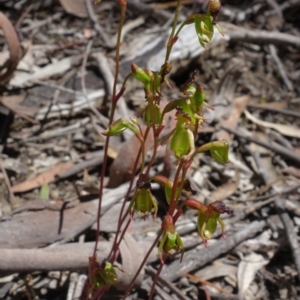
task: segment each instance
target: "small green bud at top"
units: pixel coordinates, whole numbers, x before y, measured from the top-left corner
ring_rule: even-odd
[[[151,75],[148,70],[145,70],[137,66],[136,64],[132,63],[131,66],[132,73],[134,77],[144,85],[145,89],[147,89],[149,88],[149,84],[151,80]]]
[[[113,136],[121,134],[124,131],[128,128],[130,130],[136,134],[139,134],[139,132],[135,125],[123,119],[118,119],[118,120],[112,123],[107,130],[101,133],[106,136]]]

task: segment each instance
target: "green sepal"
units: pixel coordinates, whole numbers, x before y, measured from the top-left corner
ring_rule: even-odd
[[[144,217],[149,214],[151,214],[154,210],[154,216],[155,218],[158,210],[158,207],[157,202],[155,198],[152,194],[149,188],[138,188],[135,193],[135,194],[132,199],[130,205],[130,210],[132,215],[133,213],[132,208],[133,208],[135,212],[139,213]]]
[[[132,63],[131,66],[132,74],[136,79],[142,83],[143,83],[145,89],[148,90],[149,90],[150,86],[152,72],[148,70],[145,70],[137,66],[136,64]]]
[[[202,47],[206,48],[206,45],[211,41],[213,37],[214,29],[212,21],[212,17],[208,14],[206,15],[195,15],[195,27],[198,39]]]
[[[129,129],[136,134],[139,134],[139,131],[137,127],[133,124],[126,120],[122,119],[118,119],[110,125],[108,129],[101,133],[106,136],[115,136],[120,134],[127,129]]]
[[[182,127],[177,127],[171,139],[170,146],[170,148],[173,152],[176,158],[179,159],[187,155],[193,147],[194,145],[192,144],[194,139],[193,135],[190,129],[186,129],[185,126],[180,126]]]
[[[143,118],[144,121],[147,126],[160,125],[162,120],[162,113],[160,107],[156,104],[148,104],[145,109],[144,113]],[[153,118],[154,116],[154,120]]]
[[[217,142],[219,143],[212,144],[212,146],[210,149],[211,156],[219,163],[221,164],[225,164],[229,162],[228,156],[229,152],[229,145],[227,141],[225,140],[221,141]]]
[[[192,106],[193,111],[197,113],[202,107],[205,99],[205,95],[203,87],[200,85],[198,85],[193,95],[190,99],[191,103],[191,108]]]

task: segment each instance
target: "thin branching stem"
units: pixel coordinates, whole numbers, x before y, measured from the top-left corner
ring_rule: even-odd
[[[120,47],[121,42],[121,38],[122,30],[125,18],[126,9],[126,5],[121,5],[120,23],[119,23],[117,40],[116,49],[116,64],[114,82],[113,86],[113,90],[111,110],[109,121],[109,126],[113,121],[117,103],[115,100],[119,69]],[[105,172],[107,163],[107,156],[110,138],[107,136],[104,148],[104,157],[101,172],[99,192],[99,198],[97,216],[97,223],[96,240],[94,250],[94,255],[95,257],[99,240],[100,226],[100,221],[101,211],[103,192]]]
[[[176,171],[173,183],[172,191],[171,196],[170,203],[169,207],[168,214],[172,216],[175,210],[176,206],[176,189],[179,178],[179,176],[184,164],[184,159],[181,159]]]
[[[153,280],[150,293],[148,299],[148,300],[152,300],[155,289],[155,286],[159,278],[161,272],[163,268],[166,257],[165,258],[164,256],[163,261],[160,262],[160,265],[153,279]]]
[[[125,205],[129,197],[134,181],[135,176],[134,175],[136,172],[142,151],[142,147],[140,147],[138,154],[136,158],[132,172],[132,177],[131,177],[129,186],[122,205],[119,216],[117,229],[112,248],[110,253],[108,257],[111,258],[113,253],[116,251],[116,247],[118,238],[121,228],[122,225],[129,213],[129,207],[123,216]],[[143,138],[145,142],[147,138],[149,133],[149,129],[148,127],[145,131]]]
[[[172,48],[173,44],[172,41],[174,37],[177,24],[178,20],[179,13],[181,4],[181,0],[177,0],[177,4],[174,17],[172,29],[167,45],[167,49],[165,58],[165,62],[166,62],[170,59],[169,58]]]

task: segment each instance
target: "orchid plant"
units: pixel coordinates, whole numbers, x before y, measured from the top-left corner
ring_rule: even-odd
[[[181,25],[177,26],[178,17],[181,1],[177,1],[172,30],[167,43],[165,61],[159,70],[144,69],[133,63],[131,67],[131,72],[124,81],[121,90],[117,93],[116,89],[119,67],[120,38],[125,16],[126,6],[126,0],[118,0],[121,11],[116,52],[116,70],[109,126],[102,134],[106,136],[105,155],[101,175],[96,243],[94,254],[90,259],[90,263],[88,283],[89,291],[85,298],[98,299],[112,285],[118,281],[114,264],[119,254],[119,246],[134,214],[138,213],[144,218],[152,213],[155,219],[159,208],[157,201],[151,191],[151,184],[155,182],[161,185],[165,191],[165,196],[168,206],[168,210],[162,221],[160,230],[151,248],[145,257],[144,262],[153,248],[158,244],[158,252],[161,266],[156,277],[157,278],[167,258],[180,251],[182,262],[185,247],[180,236],[176,231],[176,222],[182,213],[184,207],[198,211],[198,220],[197,224],[199,236],[207,248],[208,241],[213,235],[217,228],[217,223],[221,225],[223,238],[225,238],[224,224],[221,218],[222,213],[232,214],[231,210],[226,207],[223,202],[217,201],[206,205],[193,198],[195,193],[192,189],[189,181],[186,177],[192,162],[197,154],[209,151],[212,157],[220,164],[228,164],[228,153],[229,145],[225,140],[209,142],[197,148],[194,143],[199,129],[205,121],[203,114],[203,108],[213,109],[205,100],[204,88],[196,82],[196,73],[195,71],[182,87],[182,95],[171,101],[162,109],[161,102],[164,87],[171,88],[167,77],[172,68],[169,58],[173,46],[180,37],[180,32],[184,26],[194,24],[195,32],[201,46],[206,48],[214,36],[214,29],[223,34],[217,21],[217,17],[222,5],[219,0],[209,0],[209,10],[207,14],[195,14],[187,18]],[[121,210],[115,238],[109,257],[99,263],[96,256],[96,252],[100,227],[99,221],[100,217],[104,172],[106,168],[108,146],[110,137],[121,133],[126,130],[130,130],[135,134],[140,143],[140,151],[136,161],[142,160],[134,193],[127,211],[124,204],[129,200],[128,196],[134,180],[136,169],[132,176],[130,187]],[[129,77],[135,78],[143,88],[146,101],[146,105],[141,118],[122,119],[114,120],[114,114],[117,102],[126,90],[126,83]],[[172,180],[161,175],[157,175],[150,177],[149,172],[155,161],[158,147],[167,143],[176,158],[176,173]],[[154,137],[152,156],[146,167],[145,160],[145,141],[151,130]],[[162,137],[166,115],[175,110],[176,124],[168,134]],[[125,292],[124,300],[129,293],[136,278],[143,267],[143,263]],[[155,281],[154,280],[149,299],[153,296]],[[129,220],[121,231],[121,227],[130,215]],[[145,124],[147,129],[143,131],[141,124]]]

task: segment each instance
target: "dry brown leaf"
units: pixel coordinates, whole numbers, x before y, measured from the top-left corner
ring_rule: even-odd
[[[19,95],[3,96],[0,100],[1,103],[12,111],[25,119],[30,121],[35,124],[39,122],[35,120],[27,117],[32,117],[38,112],[39,108],[40,107],[34,106],[36,107],[32,106],[28,107],[29,106],[23,106],[22,103],[25,97],[24,93],[23,95]]]
[[[235,129],[238,123],[240,117],[246,108],[247,104],[249,100],[249,95],[243,95],[245,96],[238,97],[232,100],[232,111],[227,119],[221,121],[220,124],[225,127],[232,128],[230,129]],[[221,130],[216,133],[216,139],[218,140],[222,140],[224,139],[228,141],[232,140],[232,135],[226,131],[225,130]]]
[[[300,129],[296,127],[289,125],[278,124],[264,121],[260,120],[252,115],[249,111],[245,110],[244,112],[247,118],[254,123],[260,126],[273,129],[276,130],[282,134],[286,136],[294,137],[296,138],[300,138]]]
[[[77,16],[77,17],[86,18],[89,16],[88,13],[86,5],[86,0],[75,0],[77,1],[71,0],[60,0],[60,2],[65,11],[70,14]],[[93,0],[89,0],[91,1]]]
[[[24,181],[12,187],[12,190],[14,193],[23,192],[39,187],[43,185],[51,182],[55,180],[55,177],[60,175],[60,174],[73,166],[73,163],[64,163],[56,165],[54,168],[49,169],[33,178]]]

